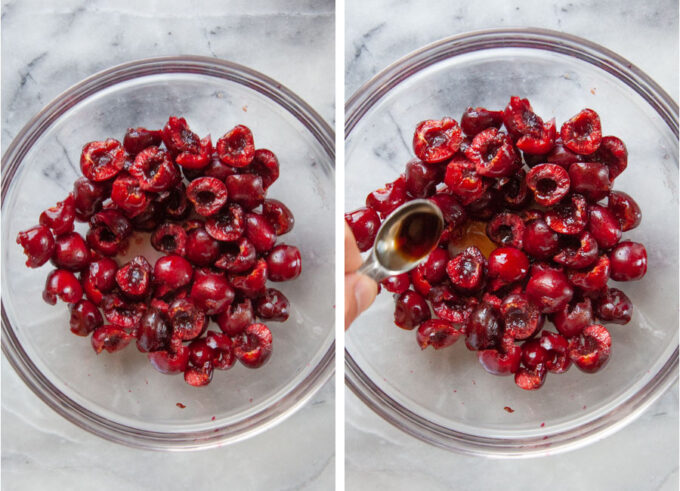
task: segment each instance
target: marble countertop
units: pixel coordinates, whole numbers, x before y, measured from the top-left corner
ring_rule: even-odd
[[[331,124],[334,116],[334,5],[332,1],[290,0],[220,2],[216,0],[186,2],[177,0],[139,2],[129,0],[113,2],[74,0],[53,3],[34,0],[2,0],[2,144],[3,152],[24,124],[50,100],[76,82],[110,66],[140,58],[186,54],[210,56],[241,63],[274,78],[303,98]],[[2,489],[15,490],[60,489],[140,490],[279,489],[332,489],[334,481],[334,392],[331,380],[304,407],[276,427],[251,439],[219,449],[186,453],[165,453],[136,450],[105,441],[81,430],[53,412],[24,385],[4,358],[2,362]]]
[[[346,488],[357,491],[379,489],[402,490],[420,489],[437,490],[460,489],[515,489],[674,490],[678,490],[678,386],[666,393],[631,424],[609,437],[584,448],[556,456],[524,460],[496,460],[458,455],[431,446],[405,434],[377,416],[350,391],[346,389]],[[643,3],[626,0],[620,2],[554,1],[531,0],[510,2],[499,0],[472,2],[403,2],[396,0],[374,0],[368,9],[364,1],[347,0],[345,49],[347,98],[365,82],[389,64],[412,51],[438,39],[472,30],[496,27],[540,27],[558,30],[586,38],[619,53],[651,76],[677,101],[678,95],[678,3],[672,0]]]

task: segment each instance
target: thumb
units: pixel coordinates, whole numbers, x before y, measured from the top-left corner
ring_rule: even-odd
[[[345,276],[345,329],[347,329],[354,319],[372,304],[377,294],[377,283],[367,276],[357,273],[350,273]]]

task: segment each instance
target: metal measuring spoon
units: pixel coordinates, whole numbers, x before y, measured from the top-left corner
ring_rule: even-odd
[[[409,271],[425,261],[430,252],[436,247],[444,227],[444,220],[440,208],[430,201],[425,199],[418,199],[406,203],[397,208],[384,220],[377,233],[373,247],[368,257],[357,271],[366,275],[379,282],[390,276],[401,274]]]

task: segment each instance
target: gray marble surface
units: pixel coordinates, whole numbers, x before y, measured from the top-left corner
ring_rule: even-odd
[[[24,124],[51,99],[86,76],[119,63],[147,57],[186,54],[210,56],[241,63],[266,74],[292,89],[332,124],[334,112],[334,5],[332,1],[296,0],[248,1],[121,1],[113,2],[72,0],[52,2],[16,0],[2,2],[2,144],[3,152]],[[303,408],[276,427],[250,439],[221,449],[187,453],[164,453],[135,450],[104,441],[77,428],[53,412],[26,388],[4,358],[2,364],[2,490],[68,489],[194,490],[229,489],[332,489],[334,481],[334,394],[332,382],[324,386]]]
[[[666,393],[631,424],[609,437],[584,448],[556,456],[525,460],[496,460],[458,455],[431,446],[409,436],[382,420],[346,389],[346,489],[359,490],[385,489],[398,490],[423,489],[434,490],[523,489],[678,490],[678,386]],[[501,0],[470,2],[403,2],[396,0],[377,0],[368,4],[359,0],[348,0],[346,6],[346,26],[345,50],[347,98],[372,76],[394,61],[414,50],[444,37],[472,30],[496,27],[541,27],[563,31],[594,41],[622,55],[650,75],[677,101],[678,91],[678,3],[672,0],[649,2],[615,1],[544,1],[536,0],[508,2]]]

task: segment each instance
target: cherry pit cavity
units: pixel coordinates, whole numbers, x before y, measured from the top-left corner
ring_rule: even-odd
[[[267,191],[279,176],[279,161],[273,152],[255,148],[251,130],[240,124],[223,135],[214,146],[209,135],[202,139],[189,128],[185,118],[171,117],[162,129],[129,128],[121,142],[111,138],[85,144],[79,161],[83,176],[75,181],[72,194],[40,215],[38,225],[18,233],[17,242],[23,247],[29,268],[37,268],[50,261],[55,268],[48,274],[42,298],[53,306],[59,299],[69,305],[71,331],[78,336],[90,336],[95,353],[120,351],[133,341],[158,371],[169,375],[182,373],[187,384],[200,387],[211,382],[214,369],[227,370],[238,361],[248,368],[260,368],[272,354],[272,332],[263,322],[283,322],[289,318],[290,304],[284,293],[266,283],[292,280],[301,274],[301,258],[299,248],[276,240],[293,229],[294,217],[288,206],[277,200],[267,198]],[[131,239],[145,233],[153,248],[165,254],[153,263],[140,254],[123,263],[120,257],[128,254]],[[87,231],[82,235],[75,230],[75,222],[87,223]],[[220,330],[208,329],[213,320]]]
[[[558,127],[554,118],[546,121],[535,113],[528,100],[512,96],[506,109],[496,111],[467,107],[459,122],[449,117],[418,123],[413,139],[414,158],[406,164],[404,172],[394,181],[367,195],[366,206],[344,215],[362,252],[371,248],[381,221],[400,205],[415,198],[430,198],[441,210],[447,224],[437,247],[422,265],[407,273],[385,279],[380,286],[395,296],[394,324],[405,330],[416,330],[416,341],[421,348],[443,349],[463,338],[467,348],[475,352],[484,369],[494,375],[513,375],[516,385],[529,391],[543,386],[547,372],[564,373],[573,364],[586,373],[598,372],[610,357],[612,338],[604,324],[627,324],[632,317],[633,303],[621,289],[609,285],[609,279],[619,282],[640,280],[647,271],[647,254],[643,244],[623,239],[622,234],[640,225],[641,209],[630,195],[613,189],[615,179],[628,167],[626,145],[616,136],[602,136],[600,117],[591,109],[584,109]],[[549,331],[546,320],[555,328]]]

